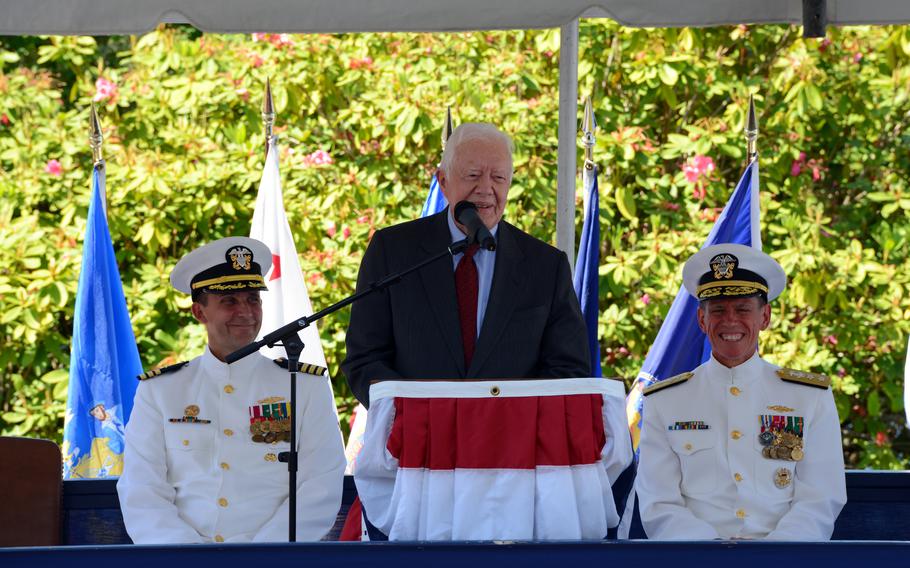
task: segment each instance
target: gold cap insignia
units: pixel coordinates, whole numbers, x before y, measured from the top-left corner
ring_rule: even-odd
[[[723,253],[717,255],[710,260],[710,265],[714,272],[715,279],[730,279],[734,276],[734,271],[738,263],[738,259],[732,255],[727,253]]]

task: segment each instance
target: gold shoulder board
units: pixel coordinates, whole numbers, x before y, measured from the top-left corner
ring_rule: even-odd
[[[187,365],[190,362],[180,362],[175,364],[152,370],[137,376],[137,380],[143,381],[158,377],[158,376],[176,371]]]
[[[685,372],[670,378],[656,382],[643,390],[643,395],[646,396],[658,391],[664,389],[683,383],[689,380],[695,374],[692,372]]]
[[[781,368],[776,371],[779,378],[786,382],[795,383],[822,389],[828,389],[831,383],[830,378],[824,375],[791,369]]]
[[[303,373],[321,376],[326,373],[327,369],[318,365],[301,362],[298,362],[298,366],[297,371]],[[286,358],[283,357],[273,360],[276,365],[285,369],[288,369],[289,362]]]

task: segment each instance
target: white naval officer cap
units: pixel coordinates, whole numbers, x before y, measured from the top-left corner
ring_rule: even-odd
[[[247,290],[266,290],[264,276],[270,268],[272,263],[270,250],[263,242],[247,237],[227,237],[204,245],[187,254],[179,261],[170,274],[170,281],[173,287],[183,293],[192,294],[194,299],[201,293],[227,294]]]
[[[786,274],[778,262],[765,253],[749,246],[738,244],[719,244],[706,247],[694,255],[685,263],[683,271],[683,283],[688,292],[700,301],[721,297],[732,298],[740,297],[761,296],[767,301],[774,300],[784,290],[787,280]]]

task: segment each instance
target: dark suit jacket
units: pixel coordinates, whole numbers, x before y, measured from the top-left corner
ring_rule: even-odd
[[[448,256],[412,273],[386,291],[375,293],[353,305],[346,339],[347,355],[341,367],[356,397],[368,407],[370,381],[377,379],[544,378],[584,377],[591,374],[585,326],[572,285],[566,254],[501,220],[497,237],[497,252],[489,300],[470,368],[465,370],[452,261]],[[400,271],[444,250],[452,242],[444,212],[375,232],[362,261],[357,286],[358,292],[390,273]]]

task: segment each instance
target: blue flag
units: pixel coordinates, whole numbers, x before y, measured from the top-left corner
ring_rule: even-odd
[[[432,178],[429,191],[421,212],[420,217],[425,217],[442,211],[447,206],[447,202],[438,184],[438,183],[435,173]]]
[[[599,218],[598,171],[596,167],[591,172],[585,171],[585,202],[584,219],[575,268],[574,281],[574,288],[580,302],[582,314],[586,324],[592,373],[593,377],[602,377],[600,350],[598,338],[598,315],[599,279],[600,241]]]
[[[698,326],[696,312],[699,303],[681,286],[639,373],[636,383],[627,398],[627,415],[633,438],[633,446],[637,449],[639,443],[643,401],[642,390],[653,383],[694,369],[709,358],[711,351],[709,342]],[[703,246],[727,243],[743,244],[761,250],[759,217],[758,174],[757,161],[753,160],[745,171]]]
[[[65,478],[100,478],[120,475],[123,466],[124,427],[129,418],[137,385],[137,375],[143,372],[126,304],[103,204],[105,188],[103,167],[96,167],[93,174],[93,186],[84,241],[82,264],[76,300],[64,434],[63,450]]]

